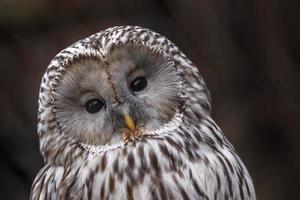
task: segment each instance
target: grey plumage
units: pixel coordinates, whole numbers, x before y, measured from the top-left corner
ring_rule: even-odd
[[[39,99],[38,128],[41,152],[46,163],[37,176],[32,186],[31,199],[178,199],[255,199],[255,194],[251,178],[239,157],[220,129],[211,118],[210,113],[211,108],[209,91],[197,69],[175,45],[163,36],[144,28],[133,26],[121,26],[107,29],[75,43],[58,54],[51,62],[42,80]],[[86,102],[91,99],[97,99],[105,105],[101,111],[91,114],[86,112]],[[132,91],[131,84],[139,77],[144,77],[148,85],[141,91]],[[124,115],[129,115],[137,125],[133,132],[129,122],[124,123]]]

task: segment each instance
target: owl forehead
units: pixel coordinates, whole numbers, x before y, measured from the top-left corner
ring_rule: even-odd
[[[165,62],[171,62],[169,57],[165,56],[161,51],[157,51],[147,47],[139,45],[127,44],[120,44],[110,48],[110,50],[105,56],[98,54],[90,54],[80,55],[74,56],[73,60],[63,63],[63,70],[57,72],[57,79],[62,79],[66,71],[70,71],[76,74],[81,74],[80,80],[84,81],[85,79],[94,80],[100,79],[103,80],[109,79],[113,76],[124,76],[128,75],[137,70],[140,71],[145,67],[153,63],[159,65],[156,67],[162,67]]]
[[[57,76],[64,71],[66,67],[70,65],[70,63],[75,62],[85,57],[94,57],[99,58],[102,60],[106,60],[107,58],[115,48],[124,46],[129,45],[136,45],[148,48],[150,50],[159,52],[167,57],[172,57],[172,55],[178,54],[178,49],[168,40],[164,37],[156,33],[144,28],[131,26],[122,26],[120,27],[113,27],[95,34],[89,37],[79,41],[75,43],[69,47],[63,50],[53,58],[47,70],[45,75],[50,77],[50,81],[57,73]]]

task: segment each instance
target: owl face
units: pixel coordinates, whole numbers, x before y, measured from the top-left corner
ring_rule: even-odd
[[[67,67],[56,88],[54,94],[54,109],[57,121],[63,131],[77,141],[89,144],[100,145],[108,143],[114,143],[122,140],[124,132],[130,132],[146,130],[152,131],[159,128],[171,120],[180,105],[180,83],[181,79],[177,72],[173,62],[167,59],[160,53],[138,45],[121,45],[112,49],[105,58],[88,57],[77,60],[73,62]]]

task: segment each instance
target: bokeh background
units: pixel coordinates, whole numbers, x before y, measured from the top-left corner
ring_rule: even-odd
[[[254,180],[258,199],[300,199],[300,147],[300,108],[299,104],[300,94],[299,74],[300,56],[300,0],[233,0],[229,1],[219,0],[155,0],[151,1],[141,0],[126,1],[122,0],[99,1],[61,0],[0,0],[0,86],[1,90],[0,107],[0,196],[0,200],[28,199],[32,181],[43,163],[39,151],[38,140],[36,133],[38,91],[41,78],[50,60],[61,50],[76,41],[110,26],[132,24],[150,28],[166,36],[178,45],[182,50],[198,67],[212,93],[214,117],[236,149],[248,168]]]

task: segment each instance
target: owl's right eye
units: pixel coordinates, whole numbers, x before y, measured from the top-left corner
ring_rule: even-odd
[[[91,99],[87,101],[84,106],[85,106],[85,107],[87,111],[88,112],[92,114],[96,113],[100,111],[104,105],[104,102],[99,99]]]

